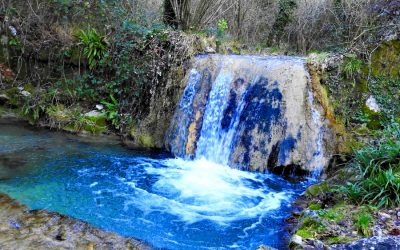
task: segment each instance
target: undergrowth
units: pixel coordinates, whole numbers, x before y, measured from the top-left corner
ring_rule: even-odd
[[[350,183],[339,189],[351,200],[359,204],[370,204],[379,207],[395,207],[400,205],[400,123],[393,123],[381,132],[381,138],[377,141],[372,142],[366,146],[356,150],[354,160],[347,164],[358,172],[359,176],[357,182]]]

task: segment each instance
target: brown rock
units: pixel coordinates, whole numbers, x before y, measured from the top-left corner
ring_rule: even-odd
[[[31,250],[42,249],[85,249],[89,250],[96,249],[132,249],[139,250],[152,248],[143,242],[132,238],[125,238],[113,233],[103,231],[92,226],[82,221],[56,213],[49,212],[42,210],[30,210],[25,206],[20,204],[6,195],[0,193],[0,249],[18,249]]]

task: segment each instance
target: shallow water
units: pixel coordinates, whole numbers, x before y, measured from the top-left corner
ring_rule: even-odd
[[[45,131],[33,131],[28,128],[11,124],[0,124],[0,191],[5,193],[34,209],[45,209],[62,213],[86,221],[106,230],[145,240],[156,247],[171,249],[254,249],[260,245],[264,244],[281,249],[285,249],[287,236],[283,221],[290,211],[290,202],[305,189],[306,183],[292,184],[275,175],[244,172],[209,162],[203,158],[193,161],[169,158],[161,153],[153,155],[134,152],[114,143],[93,142],[64,134]]]

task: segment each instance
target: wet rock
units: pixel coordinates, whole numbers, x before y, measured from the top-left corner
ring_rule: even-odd
[[[95,106],[97,110],[102,111],[104,109],[104,105],[99,104]]]
[[[400,249],[400,237],[393,237],[387,236],[389,237],[375,237],[362,239],[351,243],[345,244],[333,245],[327,249],[336,250],[355,250],[384,249],[391,250]]]
[[[314,239],[303,239],[301,236],[295,235],[291,238],[291,240],[289,244],[290,249],[298,249],[317,250],[322,250],[326,249],[326,247],[324,243],[322,241]]]
[[[103,113],[96,110],[92,110],[92,111],[85,113],[84,116],[89,117],[101,117],[105,115]]]
[[[311,196],[319,196],[317,195],[322,194],[330,191],[331,188],[329,186],[327,182],[321,182],[323,183],[316,184],[311,186],[307,189],[305,194]]]
[[[305,242],[304,244],[303,239],[301,236],[297,235],[293,235],[290,241],[289,246],[292,249],[301,248],[305,246]]]
[[[261,246],[256,249],[257,250],[277,250],[277,249],[264,245]]]
[[[377,225],[375,225],[372,229],[372,233],[374,236],[378,236],[379,237],[383,236],[383,232],[381,227]]]
[[[311,218],[309,219],[319,220],[320,218],[320,217],[316,211],[311,210],[307,210],[304,212],[304,216],[307,217]]]
[[[383,212],[378,212],[379,219],[383,222],[387,221],[391,219],[391,215],[388,214]]]
[[[321,169],[327,165],[330,154],[325,144],[333,144],[335,140],[323,140],[331,135],[328,123],[322,116],[323,108],[314,98],[310,85],[305,60],[298,58],[291,58],[212,55],[196,57],[192,69],[185,80],[187,85],[177,108],[165,141],[165,148],[176,156],[201,157],[228,165],[232,167],[247,170],[264,172],[269,171],[286,176],[306,173]],[[136,134],[144,134],[137,130]],[[233,133],[235,139],[231,138]]]
[[[143,242],[132,238],[124,238],[113,233],[105,232],[79,220],[64,216],[57,213],[53,213],[42,210],[30,210],[4,194],[0,194],[0,249],[22,249],[26,250],[47,249],[133,249],[137,250],[142,249],[152,249]]]
[[[381,110],[381,109],[378,104],[374,96],[370,96],[367,100],[366,102],[366,106],[371,110],[375,112],[380,112]]]
[[[322,250],[326,248],[323,242],[318,240],[317,240],[312,239],[308,241],[309,245],[315,249],[316,250]]]

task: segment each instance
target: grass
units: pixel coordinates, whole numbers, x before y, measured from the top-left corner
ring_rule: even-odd
[[[363,66],[363,61],[359,59],[355,56],[353,55],[349,55],[344,61],[340,68],[341,68],[341,72],[342,70],[350,80],[351,79],[353,78],[355,74],[360,72]]]
[[[367,212],[363,212],[355,216],[355,227],[356,227],[358,232],[359,232],[364,236],[369,237],[373,234],[371,234],[370,226],[373,221],[373,217],[368,213]]]
[[[339,189],[343,192],[353,201],[360,204],[370,204],[379,207],[395,207],[400,205],[400,124],[394,123],[383,131],[380,141],[366,146],[356,151],[354,161],[349,165],[359,171],[359,180],[354,183],[350,183]]]

